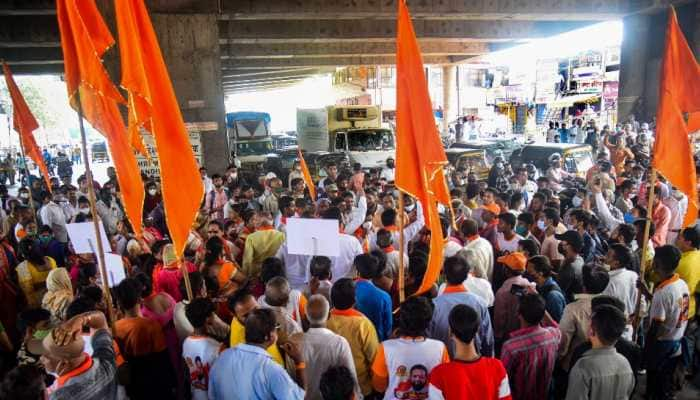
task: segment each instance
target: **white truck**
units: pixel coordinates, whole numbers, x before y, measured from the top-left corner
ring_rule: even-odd
[[[241,169],[252,172],[258,172],[262,170],[268,156],[273,150],[272,138],[270,128],[271,119],[269,113],[259,112],[235,112],[226,114],[227,132],[227,138],[230,154],[234,156],[236,161],[240,162]]]
[[[306,152],[327,152],[337,154],[343,154],[350,166],[358,162],[364,169],[383,167],[388,157],[395,157],[395,140],[393,130],[382,127],[381,107],[377,106],[330,106],[320,109],[297,109],[297,138],[299,147]]]

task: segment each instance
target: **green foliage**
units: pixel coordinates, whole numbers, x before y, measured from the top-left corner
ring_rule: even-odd
[[[43,92],[37,81],[16,78],[17,83],[30,109],[37,120],[42,127],[50,130],[56,128],[59,122],[58,117],[59,113],[52,102],[57,99],[50,100],[47,93]],[[7,87],[2,79],[3,84],[0,87],[0,99],[5,103],[11,102]]]

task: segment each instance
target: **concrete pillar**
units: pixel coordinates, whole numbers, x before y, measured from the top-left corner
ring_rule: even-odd
[[[216,14],[152,14],[153,23],[183,116],[190,132],[200,132],[202,163],[211,173],[223,173],[228,163],[228,150],[226,137],[224,97],[221,82],[221,69],[218,22]]]
[[[618,121],[626,121],[629,115],[634,113],[636,109],[640,108],[640,102],[644,103],[648,55],[648,33],[650,26],[650,16],[641,14],[624,18],[623,40],[621,48],[621,56],[618,107]],[[638,120],[644,116],[636,115]]]
[[[459,110],[457,110],[457,92],[456,79],[457,69],[456,65],[444,65],[442,69],[443,108],[443,119],[442,130],[446,133],[449,129],[449,123],[455,120],[458,114]]]

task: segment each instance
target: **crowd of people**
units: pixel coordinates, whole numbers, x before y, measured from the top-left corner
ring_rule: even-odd
[[[36,177],[13,196],[0,185],[2,228],[0,238],[0,399],[303,399],[628,399],[644,376],[648,399],[671,399],[689,378],[698,380],[697,299],[700,277],[700,226],[681,227],[688,200],[661,177],[654,188],[647,184],[648,165],[623,145],[654,140],[647,128],[630,123],[613,132],[590,125],[587,136],[595,135],[596,164],[578,181],[555,160],[537,178],[527,166],[505,172],[505,184],[493,185],[467,170],[449,167],[452,207],[440,207],[444,248],[430,248],[423,204],[396,190],[393,159],[371,172],[329,164],[315,185],[318,196],[312,200],[298,161],[285,178],[270,172],[249,174],[232,165],[222,174],[200,170],[206,194],[180,261],[170,241],[157,179],[146,179],[142,235],[134,235],[123,211],[115,171],[110,168],[108,181],[93,184],[97,195],[96,216],[88,203],[88,181],[81,175],[76,186],[52,178],[50,193]],[[101,219],[110,241],[111,252],[122,257],[126,278],[104,295],[95,254],[75,254],[65,224]],[[319,218],[338,221],[340,254],[333,257],[293,254],[289,249],[285,228],[291,218]],[[428,291],[419,292],[431,253],[445,256],[440,277]],[[655,194],[652,210],[647,209],[648,195]]]

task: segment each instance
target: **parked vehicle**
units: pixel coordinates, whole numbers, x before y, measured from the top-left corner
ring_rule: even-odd
[[[490,168],[486,161],[485,150],[474,149],[456,148],[453,147],[445,150],[447,158],[451,165],[456,169],[463,167],[467,169],[467,173],[474,173],[480,181],[488,178]]]
[[[540,174],[544,174],[549,167],[548,162],[550,156],[554,154],[561,154],[563,161],[563,166],[566,171],[573,173],[580,177],[585,177],[586,172],[593,166],[592,146],[582,144],[550,143],[544,143],[542,144],[529,144],[514,152],[511,156],[510,160],[512,168],[515,169],[525,164],[533,164],[540,172]]]
[[[485,139],[481,140],[462,142],[455,142],[449,147],[451,148],[474,149],[485,150],[486,160],[489,166],[493,164],[494,160],[498,157],[502,157],[503,160],[508,160],[513,152],[522,147],[523,146],[512,139]]]
[[[96,142],[91,145],[91,162],[109,162],[110,160],[108,151],[107,146],[105,142]]]
[[[259,112],[235,112],[226,114],[227,132],[227,139],[229,151],[241,164],[241,169],[246,173],[263,171],[263,167],[269,154],[272,152],[273,148],[270,126],[271,119],[269,113]]]

